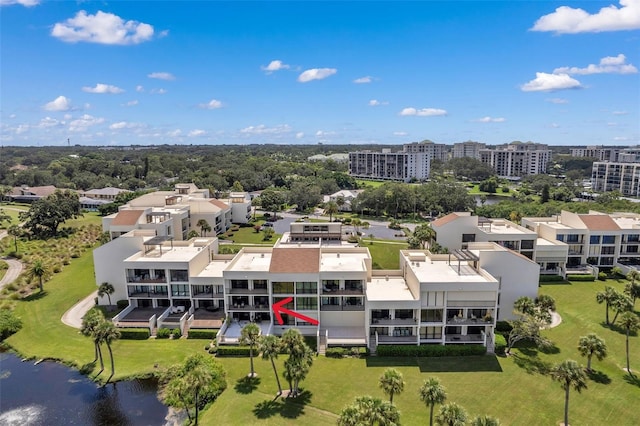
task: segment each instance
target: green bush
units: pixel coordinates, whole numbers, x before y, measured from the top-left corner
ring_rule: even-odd
[[[578,275],[567,275],[567,280],[570,281],[580,281],[582,282],[595,281],[595,277],[592,275],[580,274]],[[605,273],[605,277],[606,279],[606,275]]]
[[[513,328],[509,322],[507,321],[496,321],[495,331],[502,334],[505,333],[509,333],[512,329]]]
[[[419,346],[413,345],[379,345],[376,351],[378,356],[385,357],[433,357],[456,356],[463,356],[482,355],[486,354],[486,347],[474,344],[472,345],[423,345]]]
[[[317,338],[314,336],[303,336],[304,341],[307,345],[310,348],[315,351],[317,347]]]
[[[495,334],[495,343],[494,350],[496,354],[500,355],[504,355],[507,344],[506,339],[503,335],[499,334]]]
[[[169,338],[171,334],[171,330],[167,328],[159,328],[156,333],[156,338],[161,339],[165,339]]]
[[[208,353],[214,355],[217,353],[218,349],[217,347],[213,346],[208,349]]]
[[[176,329],[171,329],[171,334],[172,334],[174,339],[177,339],[181,337],[181,330],[178,328],[174,328]]]
[[[1,341],[20,330],[22,327],[22,322],[19,318],[14,315],[13,311],[6,309],[2,309],[0,312],[0,341]]]
[[[342,358],[345,356],[346,352],[345,348],[339,347],[334,347],[330,348],[327,348],[325,354],[326,357],[335,358]]]
[[[150,337],[150,333],[148,328],[124,328],[120,329],[121,339],[138,340],[145,340]]]
[[[190,329],[188,333],[188,339],[207,339],[211,340],[216,338],[218,330],[212,329]]]
[[[369,355],[369,349],[365,347],[332,347],[326,349],[325,355],[326,357],[335,358],[351,357],[360,358],[365,357]]]
[[[221,357],[225,356],[248,357],[250,354],[250,347],[246,346],[219,346],[217,350],[217,356],[221,356]],[[256,355],[256,353],[253,354]]]
[[[606,280],[608,276],[607,273],[603,272],[599,272],[598,275],[598,279],[602,281],[604,281]]]
[[[540,275],[539,278],[539,282],[543,283],[544,282],[557,282],[564,281],[563,277],[559,275]]]
[[[127,300],[118,300],[116,303],[118,309],[120,310],[124,309],[129,305],[129,301]]]

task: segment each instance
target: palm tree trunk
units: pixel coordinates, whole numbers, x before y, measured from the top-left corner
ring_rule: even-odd
[[[43,280],[41,276],[39,278],[39,286],[40,292],[43,292]]]
[[[198,425],[199,409],[198,392],[196,389],[195,396],[195,424],[196,426]]]
[[[434,408],[435,404],[430,404],[430,426],[433,426],[433,416]]]
[[[568,382],[566,385],[565,397],[565,401],[564,420],[564,426],[569,426],[568,420],[569,404],[569,396],[570,388]]]
[[[587,366],[587,370],[590,371],[591,371],[591,364],[592,354],[589,354],[587,360],[588,358]]]
[[[99,348],[98,343],[94,342],[94,349],[95,353],[94,360],[91,362],[95,363],[98,359]]]
[[[98,353],[101,368],[96,377],[101,374],[104,370],[104,362],[101,349],[100,344],[99,342],[96,342]]]
[[[608,325],[610,324],[609,319],[609,304],[607,301],[606,306],[606,324]]]
[[[107,343],[107,345],[110,357],[111,367],[111,374],[107,380],[105,384],[105,386],[109,382],[114,375],[115,371],[114,366],[114,360],[111,348],[109,343]]]
[[[274,372],[279,390],[278,395],[280,395],[282,394],[282,390],[281,385],[273,357],[270,357],[271,362]]]
[[[390,403],[393,404],[393,400],[394,394],[393,392],[390,392]]]
[[[630,332],[628,328],[626,331],[626,360],[627,370],[628,374],[632,377],[634,377],[632,373],[630,368],[629,345],[629,336]]]
[[[250,345],[250,377],[253,378],[255,374],[254,373],[253,353],[253,345]]]

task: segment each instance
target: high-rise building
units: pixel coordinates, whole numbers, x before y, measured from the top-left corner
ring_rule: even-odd
[[[486,149],[480,150],[480,160],[485,163],[491,166],[500,177],[523,177],[528,175],[543,174],[547,172],[547,166],[551,158],[551,150],[549,150],[547,145],[528,142],[524,143],[520,142],[513,142],[493,149]]]
[[[454,143],[453,148],[453,158],[460,158],[469,157],[474,158],[480,160],[480,151],[486,148],[486,144],[478,142],[470,141],[465,141],[467,142]]]

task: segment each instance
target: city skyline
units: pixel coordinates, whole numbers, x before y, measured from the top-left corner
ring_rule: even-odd
[[[35,146],[76,144],[87,145],[216,144],[401,144],[426,139],[445,144],[473,140],[493,145],[519,140],[554,145],[632,145],[640,143],[640,81],[638,77],[640,25],[640,0],[603,1],[493,2],[232,2],[51,2],[35,0],[1,0],[1,145]]]

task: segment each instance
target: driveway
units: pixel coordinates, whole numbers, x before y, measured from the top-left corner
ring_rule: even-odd
[[[8,264],[8,268],[4,276],[0,282],[0,290],[6,285],[14,281],[19,276],[23,269],[23,264],[19,261],[15,259],[11,258],[6,258],[1,258]]]

